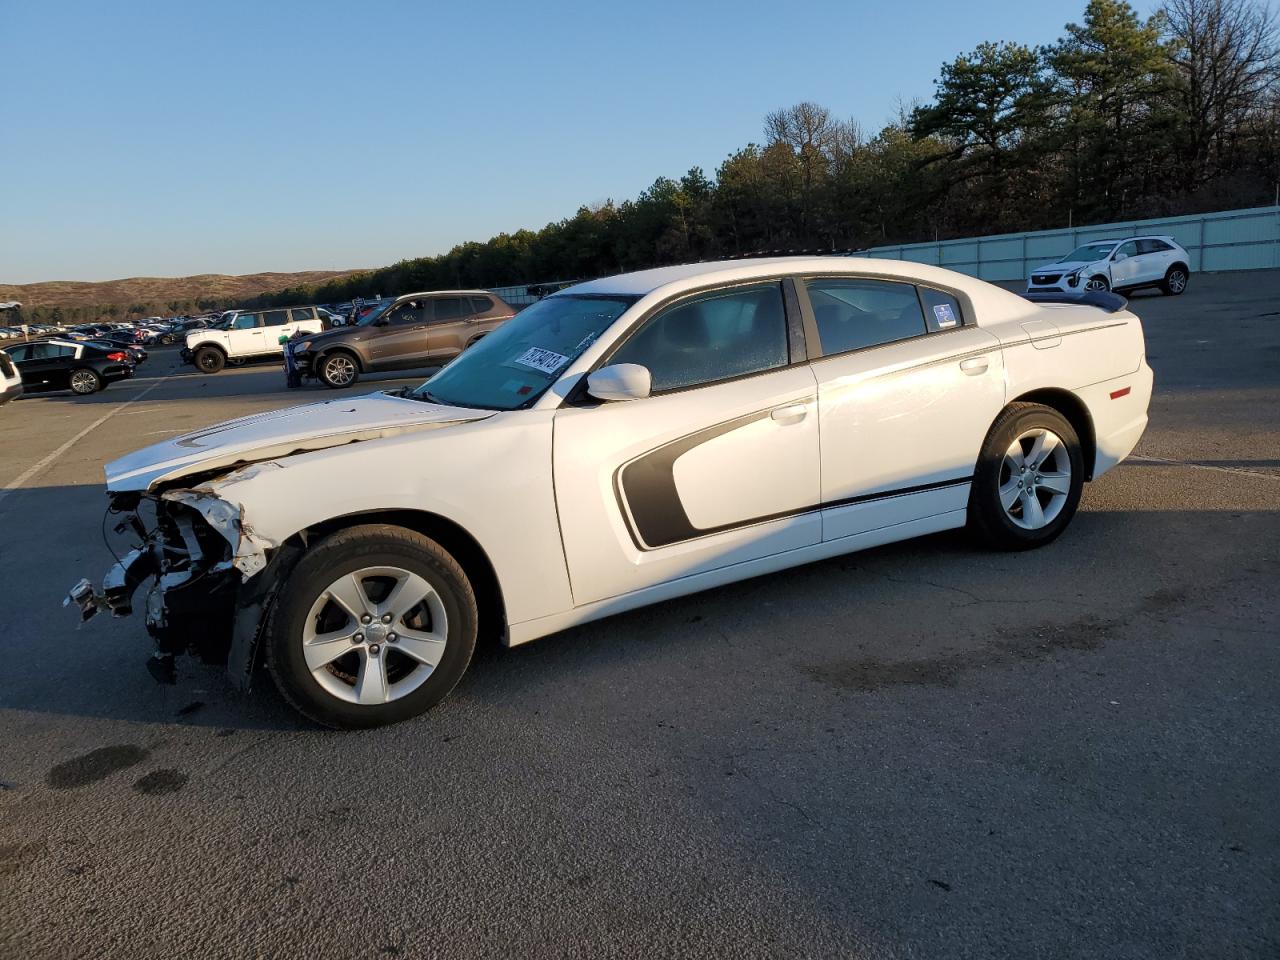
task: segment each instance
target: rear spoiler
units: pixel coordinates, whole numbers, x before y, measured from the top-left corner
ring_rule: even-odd
[[[1052,292],[1045,292],[1030,292],[1021,294],[1025,299],[1037,303],[1059,303],[1092,306],[1113,314],[1125,308],[1128,300],[1121,295],[1108,291],[1083,291],[1077,294]]]

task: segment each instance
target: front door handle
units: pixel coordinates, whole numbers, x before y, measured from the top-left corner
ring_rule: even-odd
[[[989,360],[985,355],[981,357],[976,357],[965,360],[960,363],[960,369],[966,374],[972,376],[980,375],[984,373],[988,370]]]
[[[771,418],[775,421],[784,425],[797,423],[803,420],[807,414],[807,409],[804,403],[799,403],[776,408],[771,411]]]

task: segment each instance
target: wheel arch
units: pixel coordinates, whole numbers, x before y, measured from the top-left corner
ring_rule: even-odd
[[[505,606],[500,582],[493,564],[484,548],[472,534],[459,524],[445,516],[427,511],[393,508],[384,510],[370,510],[323,520],[301,531],[290,539],[304,546],[312,540],[328,536],[345,529],[366,524],[389,524],[415,531],[436,541],[456,559],[471,583],[476,595],[478,614],[478,634],[481,639],[505,638],[507,628]]]
[[[318,370],[321,364],[329,357],[337,353],[347,354],[354,362],[358,371],[362,373],[368,372],[365,362],[359,351],[346,344],[339,343],[323,348],[317,355],[314,369]]]
[[[1085,480],[1092,480],[1096,461],[1096,435],[1092,416],[1086,404],[1075,394],[1068,390],[1060,388],[1040,388],[1023,393],[1009,402],[1037,403],[1051,408],[1066,418],[1076,432],[1081,444],[1081,451],[1085,466]]]
[[[214,340],[200,341],[193,347],[188,348],[193,356],[200,351],[206,349],[213,349],[223,354],[224,358],[229,358],[229,353],[225,346],[219,342]]]
[[[1177,260],[1169,266],[1165,273],[1166,278],[1170,272],[1177,268],[1181,268],[1185,274],[1190,275],[1190,269],[1189,264],[1181,260]]]

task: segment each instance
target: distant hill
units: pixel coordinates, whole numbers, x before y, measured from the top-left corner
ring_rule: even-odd
[[[18,285],[0,284],[0,301],[19,300],[27,311],[43,307],[42,314],[55,307],[80,313],[115,305],[122,314],[130,307],[143,305],[157,313],[189,312],[200,308],[199,304],[238,300],[301,285],[315,285],[360,271],[340,271],[308,271],[289,273],[268,272],[237,276],[210,274],[176,278],[141,277],[99,282],[67,281],[52,281]],[[168,304],[181,304],[185,306],[170,308]]]

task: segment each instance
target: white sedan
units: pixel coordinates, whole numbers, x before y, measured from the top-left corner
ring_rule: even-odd
[[[1152,385],[1140,322],[1117,296],[1089,295],[1102,305],[1040,304],[963,275],[919,264],[848,258],[787,258],[678,266],[618,276],[572,287],[532,305],[415,390],[338,399],[235,420],[143,449],[106,467],[112,508],[150,527],[136,549],[109,573],[100,592],[83,580],[71,594],[87,616],[103,607],[124,615],[143,580],[156,577],[145,605],[161,676],[180,651],[227,657],[232,678],[245,687],[262,660],[291,704],[321,724],[362,728],[410,718],[442,700],[464,674],[480,633],[515,645],[613,613],[850,551],[967,525],[991,547],[1017,550],[1047,545],[1071,522],[1085,484],[1128,456],[1145,428]]]

